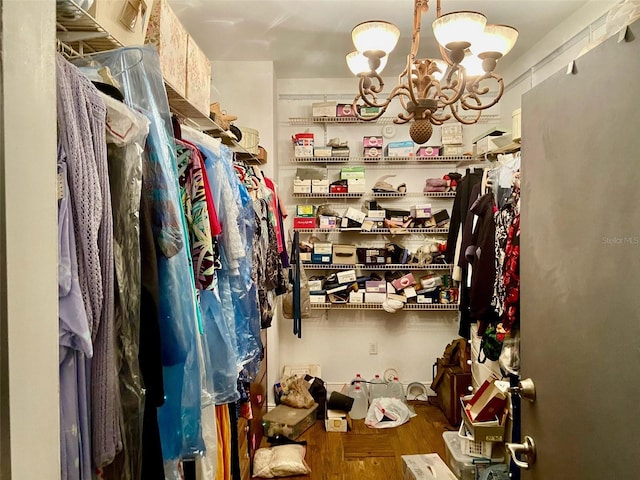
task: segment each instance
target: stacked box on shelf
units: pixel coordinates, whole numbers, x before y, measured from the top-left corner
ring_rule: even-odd
[[[332,264],[332,243],[328,242],[315,242],[313,246],[312,263],[323,264]]]
[[[462,124],[446,124],[441,127],[442,136],[441,134],[442,152],[442,156],[458,156],[462,155],[464,150],[463,143]]]
[[[366,158],[381,158],[383,155],[383,136],[364,136],[363,139],[363,156]]]
[[[190,102],[204,115],[208,117],[210,112],[211,68],[211,62],[198,46],[193,38],[189,35],[187,45],[187,60],[186,71],[185,94],[188,101]]]
[[[154,4],[151,12],[146,33],[145,43],[154,45],[158,52],[163,79],[181,96],[186,97],[187,56],[188,40],[189,35],[171,8],[167,0],[157,0]]]
[[[294,148],[294,155],[296,158],[307,157],[314,157],[314,142],[315,142],[313,133],[304,132],[295,134],[293,138],[292,137]]]

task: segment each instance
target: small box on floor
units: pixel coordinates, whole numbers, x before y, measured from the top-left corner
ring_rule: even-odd
[[[457,480],[457,478],[436,452],[429,454],[407,455],[402,455],[403,480],[427,480],[436,479]]]
[[[301,434],[315,423],[316,417],[317,404],[310,408],[293,408],[286,405],[280,404],[266,413],[263,417],[263,427],[264,435],[268,437],[273,437],[281,435],[293,440],[297,439]]]
[[[325,420],[325,428],[327,432],[340,432],[344,433],[351,429],[351,419],[347,412],[329,409],[327,412],[327,417]]]

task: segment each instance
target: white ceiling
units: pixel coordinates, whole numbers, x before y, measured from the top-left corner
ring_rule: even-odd
[[[168,0],[178,17],[211,61],[273,61],[277,78],[340,77],[351,76],[343,57],[353,49],[350,32],[355,25],[367,20],[378,19],[392,22],[401,29],[401,38],[389,61],[385,74],[394,76],[402,70],[410,47],[414,0]],[[486,15],[489,23],[507,24],[519,29],[519,39],[511,53],[500,62],[498,71],[530,48],[558,24],[589,1],[582,0],[442,0],[442,13],[460,10],[480,11]],[[423,16],[422,24],[420,57],[437,56],[431,26],[436,10],[436,0],[430,0],[430,12]]]

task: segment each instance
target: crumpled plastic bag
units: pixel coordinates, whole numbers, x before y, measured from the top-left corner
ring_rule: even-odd
[[[311,408],[315,403],[311,394],[308,390],[308,383],[301,377],[292,376],[281,380],[282,394],[280,400],[282,404],[296,408]]]
[[[374,400],[367,413],[365,420],[365,425],[372,428],[390,428],[399,426],[409,421],[413,417],[417,415],[411,412],[406,404],[399,399],[395,398],[380,397]]]

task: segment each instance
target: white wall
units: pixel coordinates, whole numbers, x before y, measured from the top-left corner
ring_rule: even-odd
[[[223,110],[238,117],[233,123],[237,126],[252,128],[259,131],[260,143],[268,152],[268,163],[262,170],[269,176],[273,176],[273,166],[276,153],[274,149],[275,142],[274,113],[274,103],[275,77],[273,63],[268,61],[237,62],[233,61],[217,61],[212,64],[211,103],[219,101]]]
[[[233,123],[237,126],[253,128],[259,131],[260,143],[267,151],[268,157],[267,164],[261,167],[264,173],[275,181],[277,180],[277,153],[275,107],[275,97],[276,83],[273,63],[264,61],[241,62],[227,61],[217,61],[212,64],[211,102],[219,101],[223,110],[238,117]],[[278,376],[277,370],[279,363],[279,345],[278,322],[274,321],[272,327],[267,330],[267,349],[268,353],[267,374],[269,383]],[[271,388],[268,393],[270,403],[274,402]]]
[[[501,101],[502,125],[511,129],[511,113],[521,105],[521,96],[531,88],[558,71],[566,69],[569,63],[583,53],[588,46],[602,37],[604,30],[606,15],[609,10],[618,1],[614,0],[593,0],[569,17],[558,26],[552,30],[532,48],[512,63],[501,73],[505,81],[505,92]]]
[[[55,3],[51,0],[35,0],[25,1],[5,0],[0,2],[2,9],[3,140],[2,145],[2,203],[6,253],[6,294],[2,307],[2,321],[7,323],[6,337],[8,368],[8,403],[3,391],[2,408],[9,408],[11,479],[59,479],[59,454],[57,246],[55,65],[54,58],[55,34],[54,25]],[[8,431],[3,424],[2,433],[3,450],[6,445]],[[8,465],[3,463],[0,475],[4,480]]]
[[[403,311],[391,314],[382,311],[342,310],[314,311],[314,318],[302,320],[302,339],[293,336],[291,320],[279,318],[280,362],[280,373],[285,365],[319,364],[329,389],[336,389],[359,373],[367,379],[390,368],[396,369],[402,382],[419,381],[429,385],[432,377],[432,365],[450,341],[457,337],[457,311]],[[322,126],[291,126],[289,117],[307,117],[311,115],[311,103],[326,100],[336,100],[340,103],[352,103],[358,83],[354,78],[339,79],[282,79],[278,81],[278,179],[283,191],[290,192],[296,168],[305,165],[289,162],[292,155],[291,138],[293,134],[307,130],[313,132],[318,145],[324,144],[325,139],[338,137],[349,142],[352,156],[362,156],[362,137],[366,135],[380,135],[382,127],[376,123],[327,126],[326,133]],[[408,192],[422,191],[426,177],[439,177],[454,169],[455,165],[439,165],[428,168],[416,165],[368,165],[366,169],[368,191],[379,176],[396,173],[396,178],[387,179],[393,186],[406,182]],[[383,237],[355,234],[332,234],[331,240],[337,243],[350,243],[382,246],[387,241],[396,242],[412,249],[422,244],[422,237]],[[306,203],[305,199],[294,198],[288,192],[283,199],[289,207],[290,216],[287,223],[290,228],[296,204]],[[332,205],[341,212],[348,206],[360,209],[362,200],[332,200]],[[406,208],[412,199],[378,199],[382,206]],[[408,140],[408,126],[397,126],[395,137],[384,142]],[[451,209],[452,199],[430,200],[434,207]],[[340,165],[329,168],[330,181],[336,180]],[[378,355],[369,355],[369,343],[377,343]],[[430,144],[439,144],[439,132],[437,128]],[[386,80],[388,92],[394,80]],[[307,275],[324,273],[307,271]],[[317,205],[321,200],[308,200]]]

